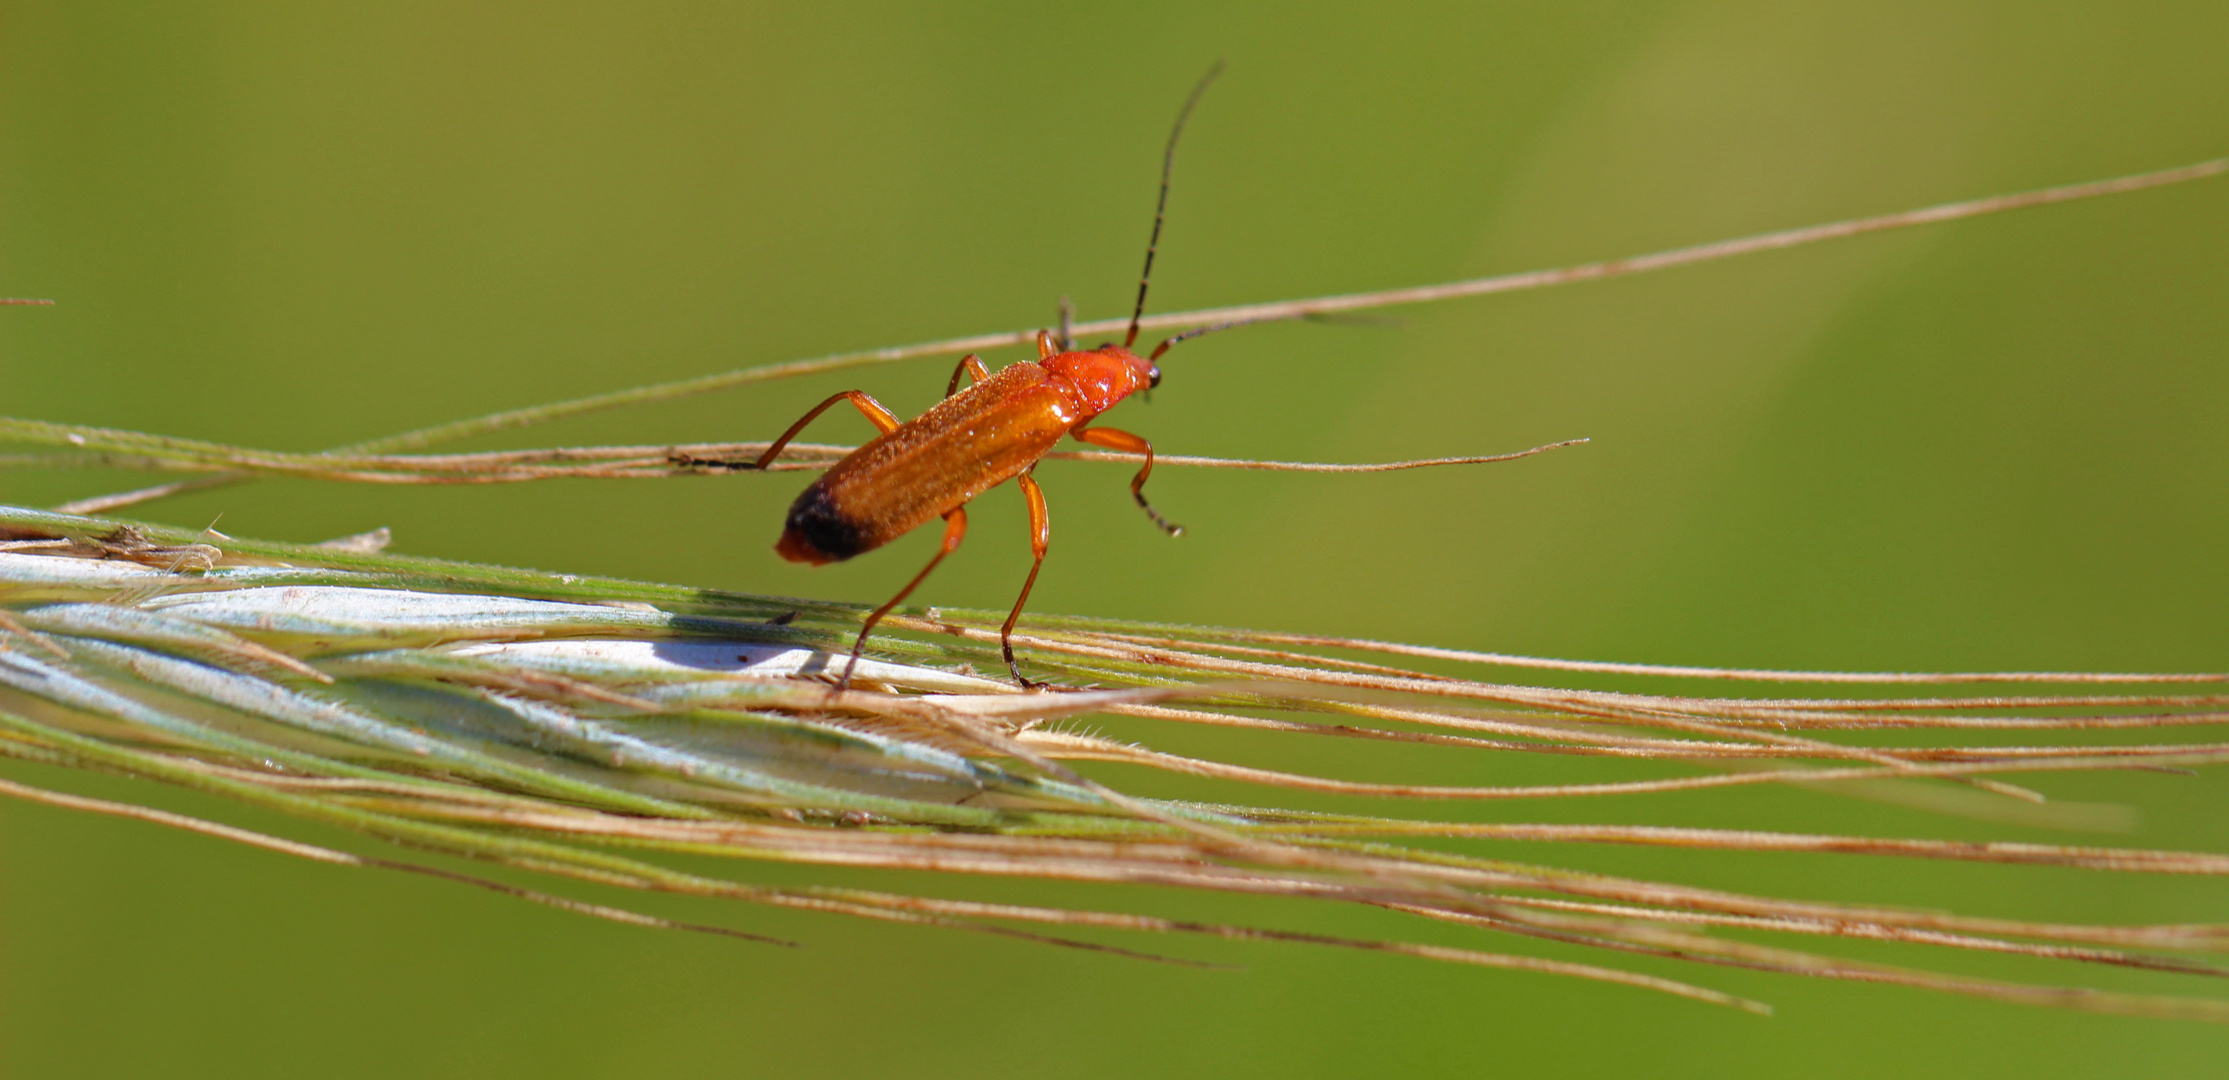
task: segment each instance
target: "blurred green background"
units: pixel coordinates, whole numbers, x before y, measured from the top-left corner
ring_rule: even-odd
[[[1188,133],[1153,301],[1157,311],[1451,280],[2180,164],[2229,153],[2229,7],[2216,2],[1179,4],[103,4],[0,3],[0,294],[56,297],[54,310],[0,309],[0,412],[302,451],[580,393],[862,347],[1045,324],[1065,291],[1091,319],[1126,311],[1166,128],[1186,88],[1216,56],[1231,62]],[[1499,451],[1584,434],[1590,447],[1479,470],[1336,477],[1165,470],[1156,502],[1191,532],[1166,541],[1129,505],[1117,467],[1049,463],[1055,544],[1034,609],[1313,631],[1592,659],[1809,668],[2221,670],[2229,648],[2229,179],[1593,285],[1407,310],[1401,327],[1277,326],[1185,345],[1152,403],[1123,405],[1116,420],[1169,452],[1334,461]],[[605,925],[438,882],[330,868],[137,824],[0,804],[0,1072],[10,1076],[1272,1075],[1638,1073],[1660,1076],[2221,1076],[2229,1032],[1729,971],[1631,963],[1775,1002],[1772,1021],[1616,987],[1294,947],[1145,942],[1248,968],[1204,973],[954,933],[658,898],[593,896],[802,940],[796,952]],[[136,511],[167,522],[305,542],[390,525],[402,552],[876,602],[927,557],[928,532],[856,563],[808,571],[770,553],[795,478],[733,478],[400,490],[263,482]],[[1911,904],[2021,917],[2161,922],[2229,920],[2224,883],[1852,859],[1504,847],[1521,856],[1795,897]],[[2136,831],[2104,836],[1958,818],[1807,791],[1421,810],[1483,819],[1627,821],[2229,850],[2229,783],[2208,775],[2041,776],[2053,797],[2138,807]],[[566,423],[478,446],[767,437],[826,392],[859,385],[909,415],[935,398],[950,362],[918,361]],[[1576,955],[1371,913],[1177,895],[741,865],[754,881],[840,881]],[[1160,746],[1360,778],[1484,784],[1623,774],[1612,767],[1119,728]],[[969,544],[920,594],[925,602],[1002,608],[1027,566],[1020,499],[1002,490],[978,503]],[[2011,978],[2220,995],[2194,980],[1847,945],[1839,952]],[[194,811],[361,850],[357,840],[146,786],[8,765],[9,777]],[[137,477],[4,475],[0,498],[38,506],[130,485]],[[1106,770],[1142,792],[1275,797]],[[853,439],[865,425],[840,417],[814,434]]]

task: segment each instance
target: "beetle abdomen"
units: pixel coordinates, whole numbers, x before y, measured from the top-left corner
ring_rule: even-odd
[[[842,512],[821,482],[815,482],[803,492],[791,507],[775,551],[787,560],[817,565],[846,560],[877,545],[869,542],[869,530]]]

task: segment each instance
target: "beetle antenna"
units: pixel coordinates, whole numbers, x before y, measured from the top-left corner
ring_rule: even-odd
[[[1202,326],[1173,336],[1162,341],[1156,346],[1148,358],[1149,362],[1156,361],[1175,344],[1212,333],[1239,327],[1271,322],[1299,320],[1318,321],[1332,321],[1317,313],[1305,312],[1295,312],[1236,320]]]
[[[1133,314],[1124,342],[1125,349],[1134,344],[1139,332],[1139,322],[1143,312],[1156,249],[1163,222],[1177,144],[1189,116],[1209,85],[1224,69],[1224,61],[1217,60],[1195,86],[1182,108],[1170,134],[1166,147],[1161,181],[1155,215]]]

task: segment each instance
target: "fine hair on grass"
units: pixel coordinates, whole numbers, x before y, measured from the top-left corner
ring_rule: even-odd
[[[1425,804],[1585,799],[1604,808],[1671,791],[1794,784],[2002,820],[2063,825],[2111,811],[2046,804],[2022,775],[2106,770],[2177,774],[2229,759],[2229,745],[2203,736],[2229,720],[2229,674],[1769,671],[1555,660],[1348,638],[1038,614],[1012,638],[1024,669],[1066,691],[1029,694],[998,678],[1000,612],[913,607],[890,615],[849,687],[829,685],[867,607],[396,555],[384,530],[312,545],[236,538],[108,516],[131,505],[269,474],[363,484],[478,484],[570,477],[651,478],[715,469],[769,445],[600,446],[432,455],[435,444],[573,415],[844,367],[1026,342],[1028,331],[842,354],[494,414],[316,454],[270,451],[96,427],[0,418],[0,439],[39,448],[0,457],[9,468],[132,468],[191,476],[47,510],[0,506],[0,757],[163,782],[357,832],[421,854],[368,856],[154,808],[0,780],[0,796],[159,824],[334,865],[427,874],[609,921],[786,944],[742,927],[686,923],[512,883],[517,874],[966,930],[1169,963],[1197,964],[1172,947],[1137,948],[1141,933],[1307,944],[1590,979],[1762,1012],[1763,1003],[1616,963],[1637,956],[2124,1014],[2229,1021],[2229,1000],[2207,995],[2145,996],[1845,958],[1817,948],[1836,938],[2219,978],[2229,924],[2101,925],[1783,898],[1470,854],[1463,842],[1593,844],[2049,866],[2106,874],[2229,875],[2229,854],[1594,822],[1440,820]],[[1366,905],[1437,923],[1601,950],[1600,964],[1391,937],[1348,937],[1118,911],[979,901],[841,887],[775,887],[674,866],[684,857],[1131,885]],[[1977,200],[1589,265],[1410,289],[1145,317],[1148,329],[1323,315],[1581,281],[2214,176],[2228,159],[2140,176]],[[1573,783],[1478,786],[1345,779],[1175,753],[1085,725],[1095,715],[1144,731],[1216,726],[1259,739],[1293,736],[1600,761],[1601,777]],[[1574,441],[1514,452],[1358,465],[1157,457],[1161,465],[1362,472],[1511,460]],[[1103,780],[1107,764],[1255,792],[1244,801],[1140,797]],[[1280,796],[1383,799],[1392,809],[1365,815],[1279,806]],[[777,467],[823,468],[850,448],[791,443]],[[1691,693],[1594,688],[1678,679]],[[499,868],[504,880],[424,860],[438,856]],[[1119,331],[1118,319],[1063,326],[1063,334]]]

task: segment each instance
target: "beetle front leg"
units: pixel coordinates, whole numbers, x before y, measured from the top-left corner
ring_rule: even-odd
[[[1145,459],[1144,465],[1131,481],[1131,489],[1134,499],[1155,524],[1172,537],[1183,535],[1184,527],[1169,522],[1154,509],[1142,493],[1142,488],[1152,472],[1154,453],[1149,441],[1137,435],[1117,429],[1098,427],[1080,427],[1072,431],[1073,436],[1083,442],[1122,452],[1142,454]]]

